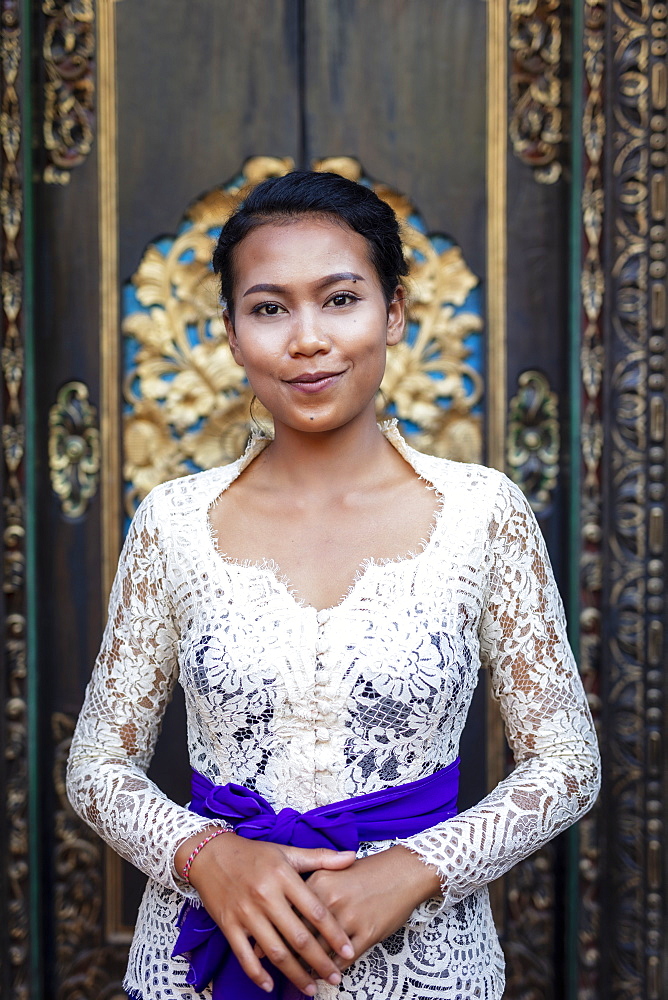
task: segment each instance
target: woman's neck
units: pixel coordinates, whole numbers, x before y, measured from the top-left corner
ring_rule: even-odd
[[[332,431],[307,433],[282,425],[276,425],[274,440],[264,453],[264,472],[271,477],[275,489],[288,488],[297,489],[304,494],[316,495],[349,488],[353,484],[359,485],[367,481],[376,481],[381,470],[391,457],[393,449],[389,446],[377,424],[374,410],[368,414]]]

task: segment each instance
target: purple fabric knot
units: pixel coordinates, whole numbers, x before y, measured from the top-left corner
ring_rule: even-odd
[[[459,763],[458,759],[449,766],[426,778],[340,801],[301,813],[287,806],[278,812],[259,793],[238,784],[215,785],[204,776],[193,770],[191,810],[208,818],[224,820],[232,825],[236,834],[251,839],[302,847],[357,851],[361,842],[383,841],[412,836],[455,815],[458,789]],[[294,989],[268,960],[262,961],[276,984],[271,994],[265,993],[247,977],[222,933],[205,908],[186,902],[178,919],[179,933],[172,956],[188,955],[190,964],[187,982],[200,992],[212,983],[213,1000],[258,1000],[269,996],[274,1000],[286,1000],[288,990],[294,994]]]

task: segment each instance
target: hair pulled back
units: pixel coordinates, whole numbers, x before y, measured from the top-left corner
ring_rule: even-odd
[[[234,314],[234,251],[247,235],[259,226],[274,222],[291,222],[302,216],[329,218],[359,233],[367,242],[370,260],[376,271],[388,306],[394,297],[397,286],[409,270],[403,253],[397,217],[389,205],[381,199],[369,188],[331,172],[295,171],[282,176],[265,180],[254,188],[245,200],[226,222],[220,234],[213,256],[213,270],[220,278],[221,295],[232,318]]]

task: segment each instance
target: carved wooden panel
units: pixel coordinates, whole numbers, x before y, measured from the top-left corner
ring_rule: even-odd
[[[562,68],[563,6],[560,0],[510,0],[510,17],[509,42],[511,53],[510,93],[511,99],[510,136],[514,152],[522,161],[532,168],[538,181],[549,184],[555,183],[561,175],[562,167],[560,160],[562,133]]]
[[[65,184],[69,182],[71,170],[83,163],[91,150],[94,136],[95,110],[94,58],[95,54],[95,14],[93,0],[79,0],[75,3],[64,0],[42,0],[42,10],[45,16],[43,54],[45,70],[43,140],[48,159],[43,178],[48,183]]]
[[[602,940],[612,953],[601,984],[613,1000],[641,995],[653,1000],[665,996],[666,966],[665,846],[661,834],[667,816],[662,751],[667,729],[662,711],[667,649],[663,632],[665,564],[665,467],[666,125],[666,4],[617,0],[609,8],[609,92],[613,101],[608,115],[606,205],[611,233],[605,291],[609,316],[605,364],[610,389],[605,417],[607,458],[604,482],[608,498],[602,599],[609,612],[603,639],[605,726],[603,739],[608,764],[602,801],[608,871],[605,881]]]
[[[0,25],[0,139],[0,188],[2,324],[2,437],[3,621],[2,711],[0,769],[2,793],[0,811],[0,854],[3,860],[0,887],[2,907],[0,911],[0,992],[12,1000],[28,1000],[30,993],[30,964],[36,949],[30,918],[30,820],[28,766],[30,719],[27,661],[25,439],[25,333],[26,311],[23,250],[25,237],[24,187],[25,147],[31,138],[25,134],[22,33],[24,10],[19,2],[6,2],[3,7]]]

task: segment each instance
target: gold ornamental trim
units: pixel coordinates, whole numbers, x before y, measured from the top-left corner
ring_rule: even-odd
[[[507,178],[508,117],[507,48],[508,37],[506,0],[489,0],[488,10],[487,59],[487,160],[486,179],[488,208],[486,265],[487,365],[486,436],[485,462],[495,468],[504,472],[505,458],[505,430],[507,391]],[[494,787],[503,776],[498,749],[504,739],[500,719],[497,731],[490,744],[490,751],[487,763],[490,786]]]
[[[104,457],[104,469],[101,484],[102,521],[103,525],[101,586],[103,606],[106,605],[112,584],[121,544],[121,488],[122,468],[120,446],[121,409],[120,402],[121,365],[120,360],[120,292],[118,250],[117,79],[116,72],[116,8],[114,0],[98,0],[97,8],[98,30],[98,97],[99,113],[98,136],[98,230],[100,269],[99,290],[100,312],[100,424],[102,453]]]
[[[60,502],[63,515],[69,519],[77,519],[84,515],[91,500],[97,492],[100,468],[100,434],[97,424],[97,410],[90,401],[88,389],[84,383],[72,381],[61,388],[49,414],[49,443],[48,448],[51,485]]]

